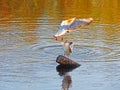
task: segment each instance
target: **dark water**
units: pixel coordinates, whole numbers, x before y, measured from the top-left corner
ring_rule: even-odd
[[[120,11],[119,13],[120,7],[120,0],[113,0],[109,1],[105,0],[96,0],[98,1],[90,0],[70,0],[72,1],[66,0],[34,0],[23,0],[25,1],[20,0],[12,1],[14,0],[7,1],[9,0],[1,0],[0,7],[0,90],[62,90],[63,84],[69,80],[70,85],[69,90],[120,90]],[[63,49],[60,41],[54,41],[53,36],[57,31],[58,27],[62,20],[68,19],[73,17],[84,18],[94,17],[94,22],[90,25],[85,28],[75,32],[70,33],[65,36],[65,40],[73,41],[75,45],[73,53],[71,59],[81,64],[81,66],[71,71],[71,69],[64,70],[60,70],[56,69],[58,65],[55,60],[56,60],[57,56],[63,54]]]

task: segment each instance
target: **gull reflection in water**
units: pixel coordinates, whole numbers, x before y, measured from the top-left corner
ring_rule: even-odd
[[[69,90],[69,89],[72,85],[72,79],[70,75],[69,76],[69,72],[70,72],[79,66],[68,66],[62,65],[58,65],[56,68],[57,72],[59,72],[59,75],[62,76],[63,76],[62,85],[62,86],[61,90]]]

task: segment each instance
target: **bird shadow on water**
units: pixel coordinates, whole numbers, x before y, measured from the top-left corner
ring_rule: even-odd
[[[59,65],[55,67],[57,68],[56,69],[58,73],[61,77],[63,77],[62,83],[61,87],[62,86],[61,90],[69,90],[70,86],[72,86],[72,78],[70,74],[68,73],[70,72],[79,67],[80,66],[71,66],[63,65]]]

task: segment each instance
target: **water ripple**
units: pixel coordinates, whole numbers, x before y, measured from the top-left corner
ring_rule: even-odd
[[[75,44],[73,53],[71,57],[72,58],[74,58],[80,60],[85,60],[89,61],[93,60],[94,62],[94,60],[101,61],[114,61],[118,60],[119,56],[119,53],[113,49],[112,49],[108,47],[97,46],[85,45],[80,46],[82,45],[76,45]],[[45,46],[41,47],[38,45],[34,46],[33,45],[32,49],[38,51],[39,53],[43,53],[47,56],[54,56],[63,55],[63,49],[62,45],[57,45]]]

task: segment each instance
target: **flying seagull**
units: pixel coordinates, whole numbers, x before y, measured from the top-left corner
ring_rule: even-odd
[[[66,32],[71,32],[83,27],[90,24],[93,20],[93,18],[82,19],[73,18],[66,20],[62,21],[59,27],[58,31],[54,36],[55,40],[59,39],[58,38],[58,37],[62,37],[62,41],[63,39],[63,38]]]
[[[66,40],[63,45],[64,51],[64,56],[68,57],[72,54],[73,50],[73,46],[74,46],[73,42],[69,42]]]

